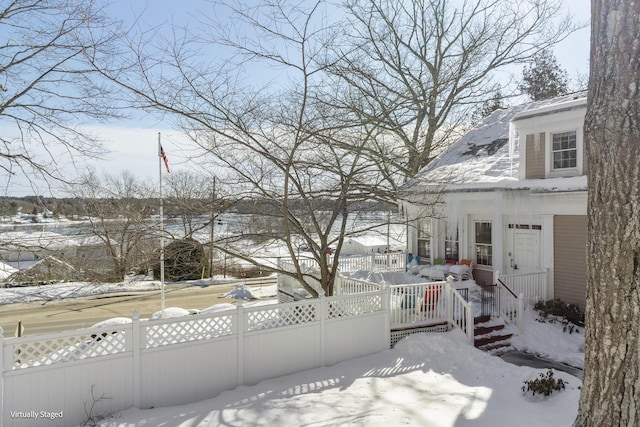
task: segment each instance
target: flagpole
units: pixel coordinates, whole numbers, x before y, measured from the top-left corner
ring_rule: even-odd
[[[158,131],[158,150],[159,172],[159,186],[160,208],[159,212],[160,214],[160,270],[161,292],[161,318],[164,318],[165,306],[165,288],[164,265],[164,227],[163,220],[164,222],[163,202],[162,179],[162,163],[163,159],[161,153],[161,135]]]

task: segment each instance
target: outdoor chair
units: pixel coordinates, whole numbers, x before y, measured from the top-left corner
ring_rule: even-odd
[[[429,311],[434,310],[437,306],[439,298],[443,288],[443,285],[434,285],[426,288],[425,293],[424,299],[421,307],[421,311]]]
[[[460,261],[460,265],[464,265],[468,267],[468,270],[460,274],[460,280],[468,280],[472,279],[472,275],[473,263],[471,260],[467,259],[461,259]]]

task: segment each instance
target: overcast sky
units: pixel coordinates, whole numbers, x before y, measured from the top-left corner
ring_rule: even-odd
[[[98,126],[93,129],[102,137],[111,152],[107,158],[91,162],[89,167],[115,175],[125,170],[130,171],[142,178],[157,180],[159,171],[157,152],[158,133],[161,132],[162,143],[173,170],[187,169],[195,165],[189,159],[192,154],[177,148],[188,139],[177,131],[170,128],[169,124],[158,122],[156,118],[150,116],[137,122],[129,121]],[[114,18],[126,21],[135,16],[142,15],[142,24],[146,26],[169,26],[171,22],[187,23],[204,10],[207,10],[207,0],[156,0],[146,3],[139,0],[116,0],[111,9]],[[561,65],[569,74],[570,78],[574,78],[578,73],[584,75],[588,74],[589,51],[589,28],[587,27],[574,34],[555,48],[554,52]],[[3,195],[31,195],[37,192],[43,195],[60,195],[46,186],[34,186],[16,178],[8,188],[4,187],[0,189]],[[575,16],[578,21],[588,22],[590,14],[590,0],[565,0],[564,4]],[[72,170],[77,168],[69,166]]]

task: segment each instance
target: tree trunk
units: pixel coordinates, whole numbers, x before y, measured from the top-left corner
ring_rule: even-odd
[[[587,113],[584,132],[588,162],[589,185],[588,208],[586,345],[585,352],[585,371],[576,426],[640,426],[640,112],[638,91],[640,87],[640,3],[626,0],[592,0],[591,70]]]

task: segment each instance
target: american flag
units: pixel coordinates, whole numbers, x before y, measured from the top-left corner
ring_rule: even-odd
[[[168,159],[163,148],[161,144],[159,146],[159,156],[162,157],[163,160],[166,167],[167,172],[170,173],[170,167],[169,169]]]

